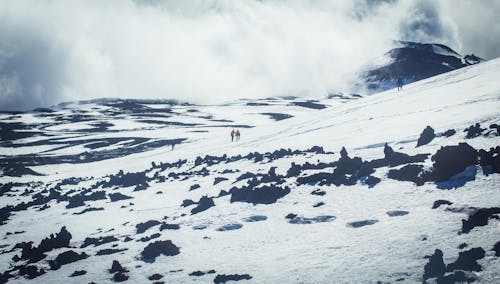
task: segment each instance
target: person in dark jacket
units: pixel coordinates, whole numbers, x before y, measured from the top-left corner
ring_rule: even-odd
[[[233,142],[236,134],[235,130],[234,129],[232,130],[230,136],[231,134],[231,142]]]
[[[397,81],[397,85],[398,91],[402,90],[404,81],[403,80],[401,77],[398,77]]]
[[[236,141],[239,141],[240,137],[240,131],[238,130],[236,130],[236,135],[235,133],[236,137]]]

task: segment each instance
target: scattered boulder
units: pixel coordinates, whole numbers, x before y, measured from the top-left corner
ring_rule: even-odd
[[[172,256],[176,255],[180,253],[180,249],[169,240],[165,241],[156,241],[147,245],[141,253],[141,257],[143,261],[148,262],[154,262],[156,258],[162,254],[166,256]]]
[[[319,202],[315,204],[314,203],[313,207],[316,208],[324,205],[326,203],[322,202]]]
[[[324,196],[326,193],[326,192],[319,189],[317,189],[311,192],[312,195]]]
[[[111,193],[108,195],[111,201],[112,202],[116,202],[122,200],[132,199],[133,197],[121,194],[122,193]]]
[[[152,275],[147,278],[152,281],[161,279],[162,277],[163,279],[163,275],[161,274],[156,273]]]
[[[69,277],[75,277],[79,276],[84,275],[88,272],[84,270],[77,270],[73,272]]]
[[[213,199],[206,196],[203,196],[199,201],[197,206],[191,210],[191,214],[193,215],[204,211],[216,205],[215,204],[213,200]]]
[[[127,272],[129,271],[122,267],[122,266],[117,260],[113,260],[112,266],[111,269],[107,270],[111,273],[120,272]]]
[[[113,236],[105,236],[103,237],[95,238],[89,237],[85,238],[84,242],[83,243],[80,247],[80,248],[84,248],[91,245],[98,246],[108,243],[118,241],[118,239]]]
[[[452,205],[453,203],[447,200],[437,200],[435,201],[434,202],[432,208],[433,209],[439,208],[442,205]]]
[[[446,267],[443,260],[443,253],[440,249],[436,249],[433,255],[429,256],[428,255],[429,260],[427,264],[425,265],[423,279],[425,280],[431,278],[439,277],[443,276],[446,272]]]
[[[290,193],[290,188],[286,186],[282,187],[274,185],[264,185],[257,188],[246,187],[238,188],[234,187],[230,190],[231,196],[230,202],[246,202],[256,204],[270,204],[274,203],[279,199]]]
[[[89,257],[85,252],[83,252],[79,254],[73,251],[74,250],[70,250],[60,254],[53,260],[49,261],[49,264],[52,270],[56,270],[60,268],[63,265],[85,259]]]
[[[479,123],[474,124],[476,125],[472,125],[464,130],[467,134],[466,133],[466,138],[469,139],[477,137],[481,135],[483,131],[487,130],[483,128],[482,129]]]
[[[180,229],[180,225],[178,224],[174,224],[162,223],[159,229],[160,231],[167,230],[178,230]]]
[[[372,225],[378,222],[379,221],[374,219],[372,220],[367,220],[352,222],[347,224],[347,227],[355,228],[359,228],[365,226]]]
[[[427,126],[420,135],[417,142],[417,147],[419,147],[427,144],[431,142],[436,136],[433,128],[429,126]]]
[[[433,162],[433,174],[435,181],[440,182],[449,180],[453,176],[459,173],[464,171],[468,166],[475,165],[478,160],[478,154],[476,150],[467,143],[460,143],[456,146],[448,146],[442,147],[430,158]]]
[[[456,130],[452,129],[450,129],[448,130],[443,133],[441,134],[446,137],[450,137],[456,134]]]
[[[219,274],[215,277],[214,282],[215,283],[226,283],[227,281],[231,281],[248,280],[253,279],[251,278],[253,277],[248,274],[228,274],[230,275],[223,274]]]
[[[115,273],[113,276],[112,280],[115,282],[123,282],[128,280],[129,278],[129,276],[124,272],[120,272],[122,271]]]
[[[482,271],[482,267],[476,261],[485,257],[485,251],[481,247],[477,247],[466,251],[460,252],[457,260],[453,263],[447,264],[447,271],[451,272],[455,270],[472,271]]]
[[[143,233],[150,228],[157,225],[161,224],[162,223],[156,220],[149,220],[149,221],[137,224],[136,226],[137,234]]]
[[[485,226],[488,224],[488,220],[493,218],[498,219],[500,218],[496,215],[500,213],[500,208],[498,207],[493,207],[491,208],[481,208],[477,210],[472,214],[471,214],[467,220],[462,220],[462,228],[461,233],[468,233],[474,228],[478,226]]]
[[[108,255],[121,252],[127,250],[127,248],[119,249],[112,249],[108,248],[108,249],[99,250],[96,254],[96,256],[107,255]]]

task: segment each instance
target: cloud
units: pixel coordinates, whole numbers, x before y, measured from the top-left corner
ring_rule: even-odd
[[[331,91],[347,90],[355,79],[354,75],[359,68],[391,48],[392,40],[404,37],[408,39],[444,39],[458,46],[459,39],[455,32],[461,30],[450,18],[442,17],[442,12],[449,5],[433,5],[430,0],[418,6],[409,1],[383,0],[332,1],[266,0],[235,1],[231,0],[197,0],[185,1],[163,0],[84,1],[46,0],[5,0],[0,3],[0,109],[26,109],[68,101],[105,97],[136,98],[172,98],[199,103],[214,103],[240,98],[250,98],[286,95],[322,96]]]

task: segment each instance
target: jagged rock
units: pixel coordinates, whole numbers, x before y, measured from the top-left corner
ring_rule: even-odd
[[[58,255],[54,260],[48,262],[52,270],[56,270],[60,268],[63,265],[85,259],[89,257],[85,252],[83,252],[79,254],[73,251],[74,250],[69,250]]]
[[[427,126],[420,135],[417,142],[417,147],[430,143],[436,136],[433,128],[429,126]]]
[[[322,196],[326,194],[326,192],[319,189],[317,189],[313,191],[312,190],[311,194],[314,195]]]
[[[84,275],[88,272],[84,270],[77,270],[73,272],[69,277],[75,277],[79,276]]]
[[[128,272],[128,270],[124,269],[120,263],[116,260],[113,260],[112,266],[110,270],[109,268],[109,273],[122,272]]]
[[[466,143],[460,143],[456,146],[448,146],[442,147],[430,158],[433,162],[433,174],[436,182],[440,182],[449,180],[453,176],[459,173],[464,171],[468,166],[475,165],[478,159],[478,154],[476,150],[472,147]]]
[[[181,205],[183,207],[185,207],[196,204],[193,200],[187,199],[185,199]]]
[[[122,249],[109,249],[109,248],[107,249],[99,250],[96,254],[96,256],[104,255],[108,255],[120,252],[127,250],[126,248]]]
[[[176,255],[180,253],[180,249],[169,240],[165,241],[156,241],[147,245],[141,253],[141,257],[143,261],[150,262],[154,262],[156,258],[162,254],[166,256],[172,256]]]
[[[407,155],[407,154],[394,151],[386,142],[384,149],[385,160],[390,167],[393,167],[405,164],[414,163],[424,162],[430,154],[420,154],[413,156]]]
[[[160,231],[167,230],[178,230],[180,229],[180,225],[178,224],[174,224],[162,223],[159,229]]]
[[[48,237],[42,240],[38,247],[32,247],[32,242],[26,243],[21,243],[20,246],[22,248],[21,259],[29,259],[30,262],[36,262],[46,257],[44,253],[49,251],[53,249],[68,247],[72,236],[66,229],[66,227],[62,227],[59,233],[58,232],[55,236],[52,234]]]
[[[244,226],[241,224],[236,223],[232,224],[229,224],[222,226],[218,228],[217,227],[217,231],[228,231],[241,229]]]
[[[452,205],[453,203],[447,200],[435,200],[433,204],[432,209],[435,209],[441,206],[442,205]]]
[[[243,219],[244,222],[256,222],[263,221],[267,220],[267,216],[261,215],[253,215],[255,216],[251,216]]]
[[[399,169],[392,169],[388,171],[387,177],[391,179],[402,181],[409,181],[413,182],[417,185],[419,186],[424,184],[426,180],[422,175],[423,171],[423,165],[409,164],[404,166]]]
[[[365,181],[365,185],[366,184],[371,188],[373,187],[381,181],[381,179],[370,175]]]
[[[250,280],[253,277],[248,274],[233,274],[227,275],[223,274],[219,274],[215,277],[214,282],[215,283],[224,283],[228,281],[229,281]]]
[[[456,134],[456,130],[452,129],[448,129],[450,130],[445,131],[442,135],[446,137],[450,137]]]
[[[118,241],[118,239],[113,236],[106,236],[102,237],[96,238],[89,237],[85,238],[84,242],[83,243],[80,247],[80,248],[84,248],[91,245],[98,246],[108,243],[116,241]]]
[[[215,206],[215,204],[213,201],[213,199],[206,196],[203,196],[199,201],[197,206],[191,210],[191,214],[193,215],[206,210],[210,208],[211,207]]]
[[[453,263],[447,264],[447,271],[451,272],[455,270],[472,271],[482,271],[482,267],[476,261],[485,257],[485,251],[481,247],[477,247],[466,251],[460,252],[457,260]]]
[[[483,131],[487,130],[483,128],[481,128],[479,123],[474,124],[476,125],[472,125],[464,130],[467,134],[466,133],[466,138],[469,139],[477,137],[481,135]]]
[[[287,187],[281,187],[273,185],[266,185],[256,188],[247,187],[237,188],[234,187],[230,190],[231,196],[230,202],[246,202],[256,204],[270,204],[274,203],[279,199],[290,193],[290,189]]]
[[[156,273],[152,275],[147,278],[152,281],[154,280],[158,280],[164,277],[162,276],[164,275]]]
[[[479,209],[472,214],[471,214],[467,220],[462,220],[462,228],[461,233],[468,233],[474,228],[478,226],[485,226],[488,224],[488,220],[493,218],[498,219],[500,218],[496,215],[500,213],[500,208],[498,207],[493,207],[491,208],[483,208]]]
[[[313,207],[316,208],[324,205],[326,203],[322,202],[319,202],[315,204],[314,203]]]
[[[143,233],[150,228],[157,225],[161,224],[161,222],[156,220],[150,220],[145,222],[137,224],[136,227],[137,234]]]
[[[214,181],[213,185],[216,185],[221,182],[228,180],[228,178],[222,177],[216,177]]]
[[[425,265],[423,279],[425,280],[430,278],[439,277],[443,276],[446,272],[446,267],[443,260],[443,253],[440,249],[436,249],[433,255],[429,256],[429,262]]]
[[[193,184],[192,186],[191,184],[189,191],[191,191],[197,189],[201,187],[199,184]]]
[[[158,238],[162,235],[158,233],[156,233],[150,236],[144,237],[138,240],[138,242],[147,242],[153,239]]]
[[[122,200],[132,199],[133,197],[121,194],[122,193],[112,193],[108,195],[112,203],[113,202],[114,202]]]

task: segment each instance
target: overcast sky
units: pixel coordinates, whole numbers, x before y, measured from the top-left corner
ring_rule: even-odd
[[[497,18],[500,13],[500,0],[429,0],[419,1],[375,0],[309,0],[115,0],[1,0],[0,5],[0,109],[29,109],[69,101],[106,97],[135,98],[173,98],[198,103],[214,103],[240,98],[253,98],[286,95],[323,96],[332,91],[348,89],[357,70],[390,49],[394,40],[402,40],[445,43],[463,55],[472,53],[487,59],[500,56],[500,25]]]

